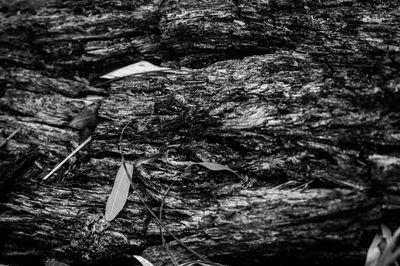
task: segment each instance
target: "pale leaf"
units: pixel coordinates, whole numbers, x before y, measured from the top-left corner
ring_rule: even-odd
[[[376,266],[381,254],[378,244],[382,241],[382,235],[380,234],[376,234],[368,250],[366,259],[365,266]]]
[[[203,167],[211,171],[226,171],[230,172],[236,176],[240,178],[240,176],[234,171],[228,167],[227,166],[216,163],[205,162],[201,162],[199,163],[193,163],[186,167],[185,172],[186,173],[190,173],[191,171],[194,166],[198,166]]]
[[[397,245],[398,241],[398,239],[400,236],[400,226],[395,232],[390,240],[387,244],[378,263],[379,266],[387,266],[392,265],[397,258],[400,254],[400,249],[394,250]]]
[[[381,224],[382,235],[384,239],[385,237],[386,241],[387,242],[389,242],[390,241],[392,237],[392,233],[390,229],[386,226],[383,224]]]
[[[106,221],[112,221],[118,214],[123,208],[127,200],[129,193],[130,181],[128,176],[123,165],[121,165],[116,176],[113,187],[111,193],[108,198],[106,206],[105,217]],[[133,165],[125,163],[126,169],[131,177],[133,173]]]
[[[153,264],[149,262],[149,261],[142,257],[137,255],[132,255],[144,266],[153,266]]]
[[[105,75],[101,76],[101,78],[106,79],[110,79],[121,78],[137,74],[142,74],[150,72],[167,72],[172,71],[172,69],[167,67],[159,67],[150,63],[146,61],[140,61],[140,62],[129,65],[111,72]]]
[[[400,248],[397,248],[390,256],[386,261],[386,263],[381,266],[397,265],[398,265],[397,262],[395,262],[400,256]],[[393,264],[394,263],[396,264]]]

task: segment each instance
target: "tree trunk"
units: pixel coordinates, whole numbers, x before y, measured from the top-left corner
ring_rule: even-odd
[[[2,172],[0,186],[3,195],[0,202],[1,264],[37,265],[49,259],[71,264],[136,264],[131,255],[141,254],[156,265],[172,265],[162,244],[159,224],[143,205],[142,198],[157,216],[163,201],[162,218],[165,238],[174,258],[180,263],[195,257],[165,231],[169,230],[187,246],[205,258],[225,265],[260,265],[304,262],[310,265],[361,265],[380,221],[399,227],[400,127],[399,105],[400,95],[400,3],[394,0],[378,1],[257,1],[56,1],[32,1],[22,10],[15,5],[1,6],[0,44],[0,120],[2,140],[23,125],[21,131],[0,150]],[[94,142],[47,181],[41,179],[73,149],[72,141],[79,141],[78,132],[68,126],[71,118],[99,98],[102,102]],[[127,162],[153,157],[136,169],[133,176],[134,188],[123,211],[111,222],[104,220],[105,205],[121,160],[121,150]],[[179,69],[181,74],[131,76],[105,84],[97,77],[112,70],[142,60]],[[216,172],[194,167],[190,173],[185,173],[185,166],[201,161],[214,162],[228,166],[239,175],[226,171]]]

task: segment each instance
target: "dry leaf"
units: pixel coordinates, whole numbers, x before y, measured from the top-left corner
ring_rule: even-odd
[[[400,255],[400,248],[395,249],[396,244],[398,239],[400,235],[400,228],[395,232],[393,236],[392,235],[391,230],[387,227],[381,223],[381,232],[376,235],[369,248],[367,255],[365,266],[388,266],[393,264],[398,265],[395,261]]]
[[[366,259],[365,266],[376,266],[378,262],[381,252],[379,248],[379,245],[383,239],[382,240],[382,235],[379,233],[377,233],[374,238],[368,250]]]
[[[236,176],[240,178],[240,176],[234,171],[228,167],[227,166],[216,163],[204,162],[200,162],[202,163],[193,163],[186,167],[185,172],[186,173],[190,173],[193,167],[196,166],[200,166],[212,171],[226,171],[230,172]]]
[[[106,79],[110,79],[121,78],[137,74],[141,74],[151,72],[165,72],[174,71],[170,68],[166,67],[159,67],[150,63],[146,61],[140,61],[140,62],[129,65],[111,72],[107,74],[100,77],[101,78]]]
[[[144,266],[152,266],[154,265],[147,260],[141,256],[136,255],[132,255]]]
[[[129,194],[130,180],[126,172],[127,171],[132,178],[133,170],[133,165],[129,164],[130,163],[125,163],[126,171],[123,163],[120,167],[116,176],[113,187],[111,193],[108,198],[106,206],[105,217],[106,221],[112,221],[118,214],[123,208],[127,200]]]
[[[377,265],[380,266],[398,265],[396,261],[400,255],[400,248],[397,247],[398,240],[400,236],[400,226],[391,237],[391,231],[388,228],[391,238],[386,244],[381,256],[378,261]],[[384,227],[382,226],[383,235],[385,232],[383,231]]]

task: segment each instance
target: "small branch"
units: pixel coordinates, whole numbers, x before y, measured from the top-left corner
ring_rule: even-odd
[[[22,126],[18,128],[14,131],[4,140],[0,143],[0,148],[1,148],[11,139],[24,127]]]
[[[45,180],[47,179],[53,174],[60,168],[72,157],[86,145],[92,140],[92,136],[90,136],[82,143],[72,152],[60,163],[47,175],[41,180]]]

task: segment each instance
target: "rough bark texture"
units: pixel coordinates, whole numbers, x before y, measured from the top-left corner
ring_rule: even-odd
[[[377,224],[383,220],[389,223],[398,220],[400,161],[400,75],[400,3],[396,1],[239,0],[233,1],[101,1],[35,1],[18,13],[15,6],[3,6],[0,27],[0,137],[5,138],[22,124],[23,128],[0,152],[3,182],[0,189],[8,188],[0,205],[1,263],[38,264],[49,258],[68,263],[105,264],[117,263],[134,264],[131,254],[141,254],[157,265],[167,265],[171,263],[161,244],[159,226],[140,202],[139,195],[157,212],[168,186],[175,181],[165,200],[163,219],[165,226],[191,248],[209,259],[228,265],[264,265],[268,262],[297,262],[302,259],[309,264],[362,264]],[[134,172],[135,187],[125,208],[115,220],[108,222],[103,217],[105,204],[121,159],[118,145],[121,130],[129,122],[121,146],[126,159],[131,161],[169,150],[167,159],[153,161]],[[45,182],[40,179],[73,149],[70,141],[79,139],[77,132],[68,127],[69,120],[86,106],[98,99],[102,99],[95,139],[79,158]],[[101,74],[140,60],[182,69],[183,74],[132,77],[113,82],[108,86],[97,86]],[[184,174],[184,168],[191,162],[210,161],[227,165],[241,175],[241,180],[229,173],[218,173],[197,169],[190,174]],[[165,233],[173,255],[181,262],[193,257]],[[43,171],[33,164],[34,160],[45,167]],[[89,86],[82,78],[92,81]]]

